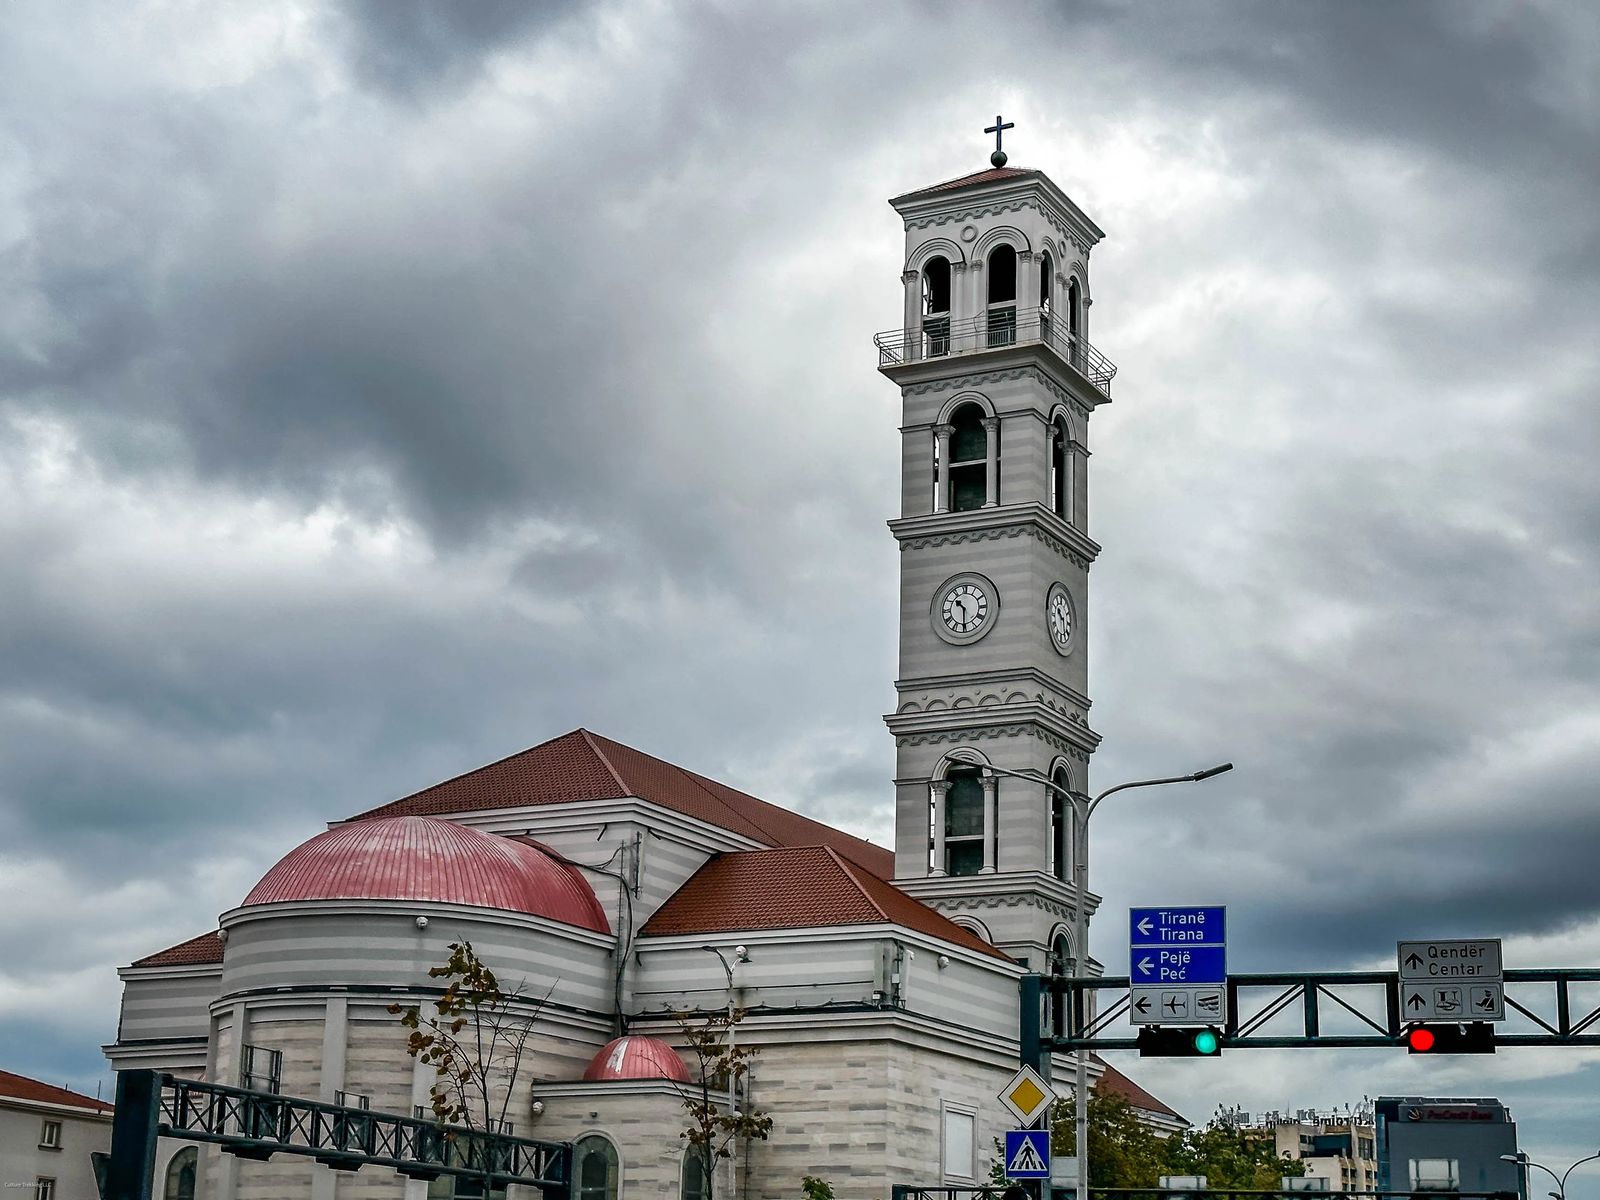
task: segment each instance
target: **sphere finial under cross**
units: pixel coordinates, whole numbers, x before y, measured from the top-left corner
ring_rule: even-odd
[[[984,133],[994,133],[996,137],[996,148],[990,157],[991,164],[996,168],[1003,167],[1007,161],[1007,156],[1002,148],[1002,135],[1005,130],[1014,128],[1014,123],[1003,123],[1001,116],[997,115],[995,125],[985,129]]]

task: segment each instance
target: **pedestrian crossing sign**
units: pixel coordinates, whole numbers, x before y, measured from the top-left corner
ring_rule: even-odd
[[[1005,1174],[1007,1179],[1047,1179],[1051,1176],[1049,1131],[1041,1129],[1006,1130],[1005,1139]]]

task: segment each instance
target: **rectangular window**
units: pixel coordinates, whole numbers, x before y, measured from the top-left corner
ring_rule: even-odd
[[[282,1051],[274,1049],[247,1044],[242,1047],[241,1074],[241,1087],[249,1090],[275,1093],[281,1091]]]
[[[36,1180],[34,1200],[56,1200],[56,1182],[54,1178],[38,1177]]]
[[[59,1120],[43,1119],[39,1144],[39,1148],[57,1150],[61,1149],[62,1124]]]
[[[976,1179],[976,1112],[971,1109],[941,1102],[941,1164],[942,1176],[946,1182],[954,1181],[967,1182]]]

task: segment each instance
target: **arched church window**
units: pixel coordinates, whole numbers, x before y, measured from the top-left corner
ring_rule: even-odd
[[[1068,340],[1073,364],[1081,370],[1084,366],[1079,337],[1081,324],[1081,298],[1078,280],[1074,278],[1068,281],[1066,300],[1067,310],[1066,315]]]
[[[620,1165],[617,1150],[610,1140],[602,1135],[591,1134],[580,1138],[574,1144],[574,1172],[576,1179],[578,1200],[617,1200],[620,1183]]]
[[[924,266],[922,274],[923,331],[926,341],[926,354],[931,357],[947,355],[950,351],[951,268],[948,259],[937,255]]]
[[[950,770],[947,776],[950,786],[945,805],[945,872],[952,876],[979,874],[984,862],[984,796],[979,767],[958,767]]]
[[[1052,306],[1054,274],[1053,258],[1049,251],[1045,251],[1041,257],[1038,304],[1043,314],[1048,314]]]
[[[988,446],[987,432],[983,423],[984,411],[977,404],[965,404],[953,414],[951,422],[949,480],[951,511],[960,511],[981,508],[987,499],[986,489]]]
[[[1052,511],[1064,519],[1070,519],[1071,482],[1070,478],[1069,435],[1064,421],[1059,418],[1051,424],[1050,459],[1050,481],[1051,499],[1050,504]]]
[[[1053,874],[1058,880],[1071,882],[1071,828],[1072,812],[1070,802],[1063,792],[1071,787],[1066,771],[1058,768],[1051,779],[1056,786],[1050,790],[1051,800],[1051,864]]]
[[[711,1200],[712,1193],[710,1174],[711,1160],[703,1146],[691,1144],[684,1153],[681,1173],[680,1200]]]
[[[1072,971],[1070,944],[1065,934],[1058,934],[1052,941],[1049,958],[1049,970],[1051,974],[1064,975],[1076,973]],[[1052,1033],[1056,1036],[1064,1036],[1066,1032],[1066,1011],[1064,998],[1059,1000],[1052,998],[1050,1009]]]
[[[196,1192],[196,1181],[198,1166],[198,1147],[190,1146],[179,1150],[170,1161],[167,1168],[162,1196],[164,1200],[194,1200]]]
[[[993,347],[1014,344],[1016,339],[1017,261],[1015,249],[1008,245],[1000,245],[990,253],[987,269],[988,346]]]

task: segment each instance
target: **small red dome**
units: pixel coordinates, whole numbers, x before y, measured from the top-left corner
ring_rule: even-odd
[[[350,822],[321,833],[289,853],[265,875],[245,899],[245,907],[291,901],[346,899],[381,899],[434,901],[527,913],[602,933],[610,932],[607,918],[591,887],[576,870],[526,842],[483,832],[452,821],[409,816]]]
[[[661,1040],[645,1036],[624,1036],[607,1043],[595,1056],[583,1075],[584,1081],[604,1081],[664,1079],[688,1083],[691,1078],[687,1065],[675,1049]]]

